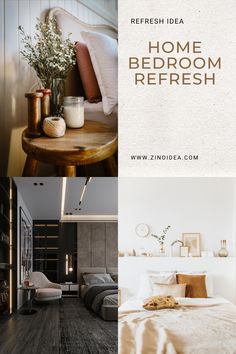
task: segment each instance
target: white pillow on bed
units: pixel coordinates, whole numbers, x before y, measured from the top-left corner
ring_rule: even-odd
[[[87,274],[82,276],[84,280],[86,285],[92,285],[106,283],[114,283],[113,279],[111,278],[110,274]]]
[[[168,284],[176,284],[176,277],[175,272],[158,272],[152,271],[154,272],[147,271],[142,274],[140,280],[140,284],[138,293],[138,297],[149,297],[153,295],[153,284],[155,283]]]
[[[153,285],[153,283],[166,284],[176,284],[176,277],[175,273],[161,273],[157,274],[149,275],[150,280]]]
[[[88,48],[91,59],[96,76],[102,96],[103,111],[105,115],[110,115],[113,111],[114,107],[118,104],[118,46],[116,40],[106,35],[94,32],[88,32],[82,31],[81,34]]]
[[[186,284],[160,284],[154,283],[153,286],[153,296],[166,296],[181,297],[185,297],[186,288]]]

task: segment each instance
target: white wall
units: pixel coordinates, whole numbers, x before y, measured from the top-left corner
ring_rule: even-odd
[[[17,191],[17,238],[17,281],[18,287],[20,284],[20,273],[21,269],[20,262],[20,207],[21,209],[21,206],[24,211],[30,222],[33,223],[32,218],[28,209],[19,191]],[[22,305],[26,300],[24,296],[27,294],[23,294],[23,291],[19,290],[18,289],[17,308],[20,308]]]
[[[140,223],[145,223],[149,225],[151,229],[151,233],[158,234],[168,225],[171,225],[171,229],[167,233],[165,246],[167,254],[170,254],[170,246],[171,242],[177,239],[182,239],[182,232],[196,232],[201,234],[201,250],[205,250],[218,251],[220,247],[220,240],[227,239],[227,248],[230,256],[235,256],[235,180],[232,178],[119,178],[119,251],[131,251],[135,249],[143,248],[153,253],[158,252],[159,247],[157,242],[154,238],[150,236],[143,238],[138,237],[135,232],[136,225]]]
[[[142,257],[124,257],[119,259],[119,286],[121,287],[122,301],[137,294],[141,272],[148,270],[182,270],[206,271],[214,274],[214,290],[216,294],[235,302],[235,195],[236,180],[232,178],[119,178],[119,250],[125,252],[131,252],[140,248],[153,253],[158,253],[159,247],[155,239],[150,236],[143,238],[138,237],[135,232],[136,224],[145,223],[149,225],[153,233],[159,234],[168,224],[172,226],[167,235],[165,246],[167,255],[170,255],[170,245],[173,240],[180,239],[182,232],[201,232],[201,250],[207,250],[218,251],[220,247],[220,239],[227,239],[227,248],[231,257],[224,259],[218,257],[212,258],[198,258]]]
[[[0,161],[0,175],[5,176],[21,176],[25,159],[25,155],[21,147],[21,133],[27,123],[27,104],[24,95],[36,81],[35,73],[31,70],[27,63],[21,58],[20,53],[22,46],[17,26],[22,25],[27,33],[32,35],[35,29],[36,17],[43,19],[50,8],[56,7],[60,7],[64,8],[85,22],[94,24],[101,23],[105,23],[109,24],[117,19],[117,0],[11,0],[0,0],[0,95],[2,103],[0,107],[0,154],[2,154]]]

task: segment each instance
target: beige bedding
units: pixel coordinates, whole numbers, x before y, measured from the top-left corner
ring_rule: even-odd
[[[236,306],[222,299],[214,300],[208,299],[204,299],[192,301],[188,299],[182,301],[178,298],[180,306],[175,309],[166,309],[154,311],[146,311],[140,306],[141,302],[131,303],[121,307],[119,311],[119,354],[219,354],[236,354]]]

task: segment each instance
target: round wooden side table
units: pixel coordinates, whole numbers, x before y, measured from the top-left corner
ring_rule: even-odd
[[[59,176],[72,177],[76,176],[76,166],[90,164],[105,160],[110,172],[111,176],[117,176],[117,165],[113,155],[117,152],[118,144],[117,131],[115,127],[100,122],[87,120],[82,128],[78,129],[67,129],[65,135],[60,138],[50,138],[43,135],[38,138],[29,138],[26,134],[26,130],[23,131],[22,136],[22,146],[27,156],[22,176],[29,177],[37,175],[37,171],[38,161],[55,165],[59,167]]]

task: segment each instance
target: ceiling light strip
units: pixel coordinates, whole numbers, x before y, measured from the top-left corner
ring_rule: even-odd
[[[61,219],[62,219],[64,215],[65,201],[66,191],[67,181],[67,177],[63,177],[62,182],[62,191],[61,206]]]
[[[106,221],[109,222],[117,221],[118,219],[118,215],[64,215],[61,221],[66,222],[75,222],[92,221],[102,222]]]
[[[85,184],[83,188],[79,203],[79,207],[81,204],[83,199],[87,186],[90,181],[91,181],[92,177],[87,177],[89,178],[86,178]]]

